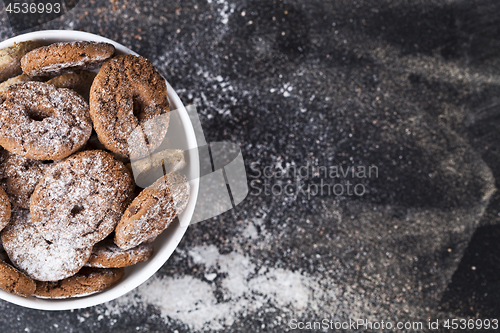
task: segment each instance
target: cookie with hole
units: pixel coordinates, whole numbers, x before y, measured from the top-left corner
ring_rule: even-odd
[[[98,138],[110,151],[132,159],[142,158],[153,152],[161,143],[168,129],[170,111],[165,80],[158,72],[150,61],[140,56],[124,55],[112,58],[103,64],[92,85],[90,93],[90,113]],[[137,147],[129,145],[129,141],[133,132],[137,133],[139,129],[146,142],[147,147]]]
[[[80,270],[87,261],[92,251],[92,246],[79,246],[77,242],[65,241],[52,242],[45,240],[39,231],[33,225],[29,211],[15,206],[12,210],[12,217],[11,221],[1,233],[2,243],[11,263],[32,279],[40,281],[57,281],[73,275]]]
[[[0,145],[12,153],[28,158],[40,160],[58,160],[68,156],[82,147],[90,137],[92,130],[92,125],[90,117],[88,104],[82,97],[72,90],[63,88],[59,89],[50,84],[39,82],[25,82],[10,87],[1,95],[0,112]]]
[[[30,210],[34,225],[46,240],[53,242],[68,240],[81,246],[91,246],[105,238],[114,230],[130,200],[134,192],[134,184],[132,175],[122,162],[118,161],[109,153],[99,150],[91,150],[77,153],[53,165],[44,175],[37,185],[31,197]]]

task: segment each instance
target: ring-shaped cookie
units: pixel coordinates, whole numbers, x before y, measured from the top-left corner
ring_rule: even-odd
[[[111,59],[103,64],[92,85],[90,95],[90,114],[99,140],[104,144],[106,148],[124,157],[141,158],[155,150],[161,143],[167,131],[169,120],[169,107],[166,84],[163,78],[149,61],[143,57],[130,55],[123,55]],[[129,147],[128,141],[133,131],[140,127],[146,139],[147,151],[134,152],[134,147]]]
[[[40,160],[57,160],[68,156],[83,146],[91,135],[92,126],[87,103],[81,96],[71,90],[62,88],[58,89],[49,84],[38,82],[27,82],[9,87],[2,97],[3,101],[0,105],[0,145],[12,153],[28,158]]]
[[[92,246],[88,247],[80,247],[74,242],[50,242],[46,241],[33,225],[30,215],[28,210],[15,207],[12,211],[12,220],[2,232],[1,235],[3,246],[13,264],[33,279],[40,281],[55,281],[63,279],[72,275],[79,271],[88,260],[92,251]]]
[[[48,169],[37,185],[31,197],[30,211],[32,216],[34,226],[47,241],[54,242],[68,241],[83,246],[91,246],[103,239],[111,233],[119,221],[134,190],[134,185],[132,176],[124,164],[113,158],[111,154],[98,150],[90,150],[77,153],[55,164]]]

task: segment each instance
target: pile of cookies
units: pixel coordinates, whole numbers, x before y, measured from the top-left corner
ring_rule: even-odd
[[[185,176],[179,171],[185,164],[182,151],[158,151],[169,124],[169,106],[165,81],[146,58],[130,55],[115,55],[115,47],[109,43],[83,42],[55,43],[44,47],[35,41],[26,41],[0,51],[0,111],[0,279],[0,289],[26,297],[59,298],[82,296],[101,291],[116,284],[124,275],[124,267],[148,260],[153,254],[152,242],[185,208],[189,199],[189,185]],[[131,170],[134,163],[135,169],[147,173],[152,156],[160,161],[165,175],[145,189],[137,188]]]

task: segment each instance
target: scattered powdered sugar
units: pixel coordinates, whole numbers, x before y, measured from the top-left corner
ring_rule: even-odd
[[[343,299],[351,299],[349,310],[353,318],[364,318],[375,320],[370,313],[375,313],[370,301],[347,286],[339,286],[330,281],[323,281],[319,278],[306,274],[273,267],[261,266],[258,272],[250,257],[237,250],[227,254],[221,254],[214,245],[194,247],[188,253],[195,263],[204,265],[208,271],[217,270],[221,285],[221,289],[214,284],[191,276],[167,277],[154,276],[130,294],[103,305],[105,315],[119,314],[128,311],[136,312],[138,309],[152,306],[159,310],[166,323],[172,320],[185,324],[191,331],[225,330],[242,317],[249,316],[267,306],[279,309],[285,315],[290,315],[297,319],[302,314],[312,313],[323,316],[342,313]],[[215,297],[216,293],[222,293],[220,301]]]

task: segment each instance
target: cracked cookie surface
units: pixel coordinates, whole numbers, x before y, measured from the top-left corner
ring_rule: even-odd
[[[123,163],[115,159],[108,153],[98,150],[90,150],[81,152],[55,164],[47,171],[36,187],[31,198],[30,210],[32,215],[34,225],[46,240],[53,242],[67,240],[86,246],[91,246],[103,239],[112,232],[119,221],[134,190],[133,177]]]
[[[68,156],[83,146],[91,135],[92,127],[88,105],[84,99],[72,90],[62,88],[58,89],[52,85],[40,82],[26,82],[9,87],[6,92],[1,95],[0,112],[0,145],[12,153],[32,159],[43,160],[57,160]]]
[[[169,120],[169,103],[167,97],[167,87],[164,79],[147,59],[139,56],[127,55],[112,58],[103,64],[92,85],[90,95],[90,114],[99,140],[110,150],[125,157],[134,158],[141,158],[153,152],[161,143],[167,131]],[[134,139],[137,134],[138,138]]]
[[[26,297],[32,296],[36,289],[36,285],[34,281],[23,273],[18,270],[14,267],[1,260],[0,261],[0,288],[10,293],[13,293],[21,296]]]
[[[80,41],[76,42],[64,42],[56,43],[41,47],[33,50],[24,55],[21,60],[21,66],[24,73],[31,76],[37,76],[56,75],[76,70],[91,69],[98,67],[103,62],[114,54],[115,48],[112,44],[99,42]]]
[[[128,250],[122,250],[114,243],[112,239],[105,239],[94,246],[91,256],[85,266],[85,267],[108,268],[115,268],[131,266],[149,259],[153,253],[153,246],[150,244],[143,244]]]
[[[0,186],[0,230],[1,230],[9,223],[11,215],[11,205],[9,201],[9,198],[3,189]]]
[[[124,272],[122,268],[108,269],[86,268],[82,268],[82,270],[75,274],[75,275],[60,281],[50,282],[44,282],[36,281],[36,289],[33,295],[40,298],[59,298],[80,297],[89,295],[111,287],[122,279]]]
[[[177,172],[172,172],[157,180],[154,184],[140,192],[140,193],[127,208],[115,230],[115,244],[121,249],[126,250],[135,247],[144,242],[151,242],[169,226],[172,222],[186,207],[189,199],[189,184],[185,176]]]
[[[46,170],[52,163],[49,161],[41,161],[27,158],[13,154],[6,150],[2,150],[0,153],[0,184],[5,191],[11,203],[12,204],[22,208],[29,209],[30,201],[31,196],[36,186]]]

